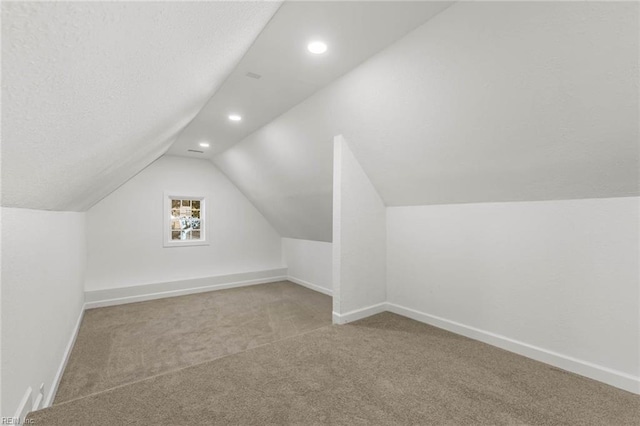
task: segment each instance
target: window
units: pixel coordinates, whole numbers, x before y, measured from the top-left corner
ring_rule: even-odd
[[[165,193],[164,214],[164,246],[169,247],[203,245],[208,244],[206,237],[205,220],[205,198],[200,196],[172,195]]]

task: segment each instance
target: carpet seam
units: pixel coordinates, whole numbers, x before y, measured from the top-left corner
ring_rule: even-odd
[[[105,393],[110,391],[146,381],[199,366],[226,358],[252,351],[256,349],[275,344],[281,342],[290,340],[313,333],[326,328],[331,328],[335,326],[335,324],[329,324],[303,333],[266,343],[238,352],[230,354],[177,369],[158,374],[124,384],[109,388],[104,390],[66,401],[55,403],[48,407],[35,411],[40,411],[55,407],[61,406]]]

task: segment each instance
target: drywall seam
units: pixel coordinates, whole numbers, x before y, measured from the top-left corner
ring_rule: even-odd
[[[86,308],[86,303],[84,303],[82,307],[75,325],[70,337],[61,361],[53,381],[49,392],[44,404],[43,408],[49,407],[52,405],[65,369],[69,360],[71,353],[76,341],[84,315]]]
[[[319,292],[332,297],[333,291],[320,286],[304,280],[289,275],[285,278],[288,280],[299,285],[306,287],[317,292]]]
[[[145,286],[135,286],[105,290],[89,291],[85,292],[86,307],[87,309],[125,304],[171,297],[253,285],[282,281],[287,279],[287,268],[259,271],[249,273],[237,274],[163,283],[153,284]],[[259,277],[250,279],[237,279],[249,274]],[[208,281],[215,283],[202,285]]]
[[[548,350],[480,329],[392,303],[386,302],[385,310],[411,319],[437,327],[463,336],[468,337],[517,354],[578,374],[636,394],[640,394],[640,378],[632,375]]]

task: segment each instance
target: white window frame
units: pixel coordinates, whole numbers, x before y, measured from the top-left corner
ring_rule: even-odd
[[[208,227],[207,224],[208,220],[207,213],[206,198],[201,195],[190,195],[178,192],[169,191],[165,191],[164,196],[163,223],[164,227],[163,236],[164,240],[163,244],[164,248],[175,247],[202,246],[209,245]],[[200,213],[201,219],[200,230],[201,240],[172,240],[171,225],[171,212],[172,200],[196,200],[200,201]]]

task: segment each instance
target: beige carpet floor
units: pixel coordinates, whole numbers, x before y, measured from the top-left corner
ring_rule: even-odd
[[[298,424],[381,425],[640,425],[640,397],[473,340],[389,313],[384,313],[347,325],[326,327],[177,371],[161,375],[32,413],[29,417],[37,425],[267,425]]]
[[[153,376],[200,363],[310,331],[331,324],[332,301],[330,297],[289,282],[282,282],[258,285],[88,310],[83,319],[76,342],[57,392],[55,403],[68,401]]]

